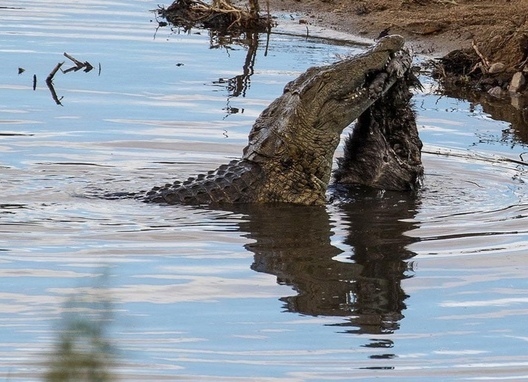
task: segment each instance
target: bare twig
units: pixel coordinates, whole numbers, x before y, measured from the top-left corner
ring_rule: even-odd
[[[63,55],[72,61],[76,65],[64,71],[65,74],[72,71],[77,71],[84,68],[84,72],[88,72],[92,70],[94,68],[93,67],[88,61],[82,62],[78,60],[72,56],[64,52]]]
[[[80,67],[84,66],[84,64],[73,57],[65,52],[62,54],[67,58],[71,60],[75,65]]]
[[[423,149],[422,153],[435,155],[456,157],[470,159],[475,159],[484,161],[489,162],[503,162],[515,164],[524,166],[528,166],[528,162],[522,160],[518,160],[502,156],[497,156],[487,157],[483,155],[475,154],[472,156],[467,154],[446,150],[448,151],[441,151],[440,149],[436,150],[431,150]]]
[[[488,59],[480,52],[475,42],[475,40],[472,40],[472,46],[476,53],[480,58],[483,64],[486,71],[488,71],[490,67],[490,63]]]
[[[46,82],[52,82],[53,79],[58,70],[59,70],[64,63],[65,62],[59,62],[50,73],[46,79]]]

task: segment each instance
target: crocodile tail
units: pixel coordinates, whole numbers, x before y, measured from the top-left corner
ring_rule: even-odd
[[[196,177],[192,177],[183,182],[178,181],[161,187],[155,187],[146,194],[145,200],[149,202],[153,202],[173,204],[204,205],[230,203],[247,203],[252,202],[255,194],[254,190],[260,184],[263,173],[259,165],[249,161],[243,160],[233,160],[233,161],[205,174],[201,174]]]

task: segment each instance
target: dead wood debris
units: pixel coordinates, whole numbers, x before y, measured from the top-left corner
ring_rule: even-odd
[[[61,101],[63,97],[59,98],[56,92],[53,84],[53,80],[57,72],[61,70],[64,75],[72,71],[76,72],[82,68],[85,73],[89,72],[95,68],[87,61],[82,62],[65,52],[64,51],[64,56],[73,62],[75,64],[71,68],[64,70],[61,69],[62,65],[64,65],[64,62],[59,62],[51,71],[46,79],[46,84],[50,91],[52,97],[56,104],[62,106]],[[36,90],[36,75],[33,78],[33,90]],[[99,63],[99,75],[101,71],[101,67]]]
[[[46,84],[48,87],[50,91],[52,97],[56,104],[62,106],[61,99],[63,98],[59,98],[57,94],[53,85],[53,79],[55,75],[64,63],[65,62],[60,62],[55,66],[46,79]]]
[[[244,31],[258,31],[260,32],[269,31],[272,26],[271,18],[269,15],[269,4],[268,7],[268,16],[260,16],[260,7],[257,0],[249,0],[249,9],[243,9],[233,5],[229,0],[213,0],[211,4],[206,3],[200,0],[176,0],[167,8],[159,7],[158,14],[174,25],[184,28],[186,31],[194,27],[201,27],[225,32]]]
[[[493,89],[496,95],[499,88],[501,91],[507,91],[515,72],[523,69],[525,65],[514,65],[518,60],[517,55],[512,56],[509,60],[505,59],[506,64],[501,61],[495,61],[484,53],[483,49],[474,41],[472,41],[472,48],[466,49],[455,50],[441,58],[433,65],[432,75],[447,89],[451,87],[467,87],[478,91],[489,92]],[[503,59],[508,57],[502,56]]]
[[[77,71],[81,69],[85,69],[83,71],[87,73],[94,69],[94,68],[88,61],[82,62],[78,60],[70,55],[68,53],[64,52],[64,56],[72,61],[72,62],[76,65],[62,72],[65,74],[71,71]]]
[[[65,62],[60,62],[54,67],[46,79],[47,82],[52,82],[53,79],[55,75],[64,63]]]

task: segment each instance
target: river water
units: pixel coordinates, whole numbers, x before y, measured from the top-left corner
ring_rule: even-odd
[[[416,196],[359,190],[349,203],[331,204],[325,208],[252,206],[221,210],[147,204],[131,199],[108,200],[99,196],[105,193],[135,192],[207,171],[240,155],[255,117],[281,92],[284,85],[310,66],[334,62],[339,55],[361,52],[365,46],[304,36],[306,26],[298,26],[297,32],[254,37],[251,50],[237,42],[221,45],[205,31],[160,28],[151,10],[158,4],[149,0],[3,1],[0,9],[0,380],[12,381],[64,380],[51,377],[53,369],[74,369],[73,361],[64,363],[64,343],[76,343],[77,354],[105,355],[100,362],[111,380],[142,381],[203,380],[219,381],[398,380],[528,380],[528,331],[525,321],[528,310],[528,205],[525,166],[517,162],[527,150],[523,124],[495,120],[477,104],[439,94],[435,83],[424,75],[425,88],[414,95],[420,133],[425,145],[423,158],[426,171],[423,190]],[[65,70],[73,65],[64,52],[95,67],[90,71],[57,72],[54,78],[55,100],[44,80],[59,61]]]

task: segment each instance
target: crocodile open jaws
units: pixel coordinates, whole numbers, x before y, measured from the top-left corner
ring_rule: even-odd
[[[283,94],[269,105],[257,119],[249,135],[249,142],[243,151],[242,158],[221,166],[214,171],[191,178],[185,181],[154,188],[146,194],[146,200],[171,204],[216,204],[285,202],[306,205],[324,205],[326,201],[326,191],[331,178],[333,155],[339,143],[341,132],[379,99],[396,83],[404,78],[410,69],[412,60],[408,52],[403,48],[404,40],[401,36],[393,35],[382,38],[373,48],[364,53],[323,67],[313,67],[285,86]]]

